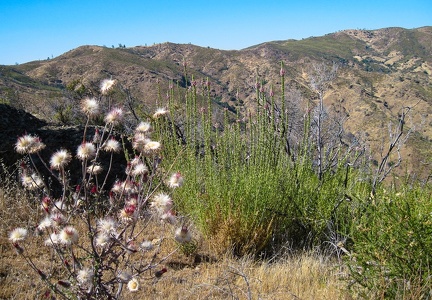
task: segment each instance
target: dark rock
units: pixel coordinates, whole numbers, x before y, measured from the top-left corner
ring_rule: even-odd
[[[14,147],[18,137],[24,134],[34,132],[48,123],[39,119],[23,110],[17,109],[5,104],[0,104],[0,159],[7,166],[12,166],[22,156],[15,152]]]
[[[16,168],[25,156],[15,152],[15,145],[18,138],[25,134],[30,134],[38,136],[46,146],[39,154],[48,166],[52,154],[61,149],[67,149],[74,157],[78,147],[83,141],[84,126],[61,126],[54,124],[49,124],[24,111],[12,107],[8,105],[0,104],[0,138],[2,142],[0,144],[0,160],[5,166],[7,170],[0,169],[0,179],[3,178],[5,171],[16,174]],[[107,183],[107,188],[111,187],[114,181],[118,178],[122,179],[125,175],[124,171],[127,163],[123,153],[119,153],[113,155],[113,163]],[[67,168],[71,187],[80,183],[82,170],[81,162],[75,156]],[[59,191],[60,187],[59,183],[51,176],[49,171],[42,163],[38,155],[34,154],[32,157],[38,169],[43,175],[45,180],[52,188],[54,192]],[[98,176],[102,182],[109,167],[110,154],[101,150],[99,159],[101,166],[105,169],[103,173]],[[91,142],[97,127],[91,126],[87,129],[86,140]]]

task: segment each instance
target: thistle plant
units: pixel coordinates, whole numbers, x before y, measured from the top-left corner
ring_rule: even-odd
[[[51,293],[65,299],[120,299],[126,289],[130,292],[135,292],[151,272],[186,244],[193,244],[194,240],[188,224],[176,214],[172,190],[182,187],[184,180],[180,172],[171,172],[171,167],[160,167],[165,163],[161,157],[162,143],[152,139],[152,122],[146,120],[138,124],[129,140],[132,146],[130,150],[135,156],[127,161],[124,174],[113,174],[117,179],[112,186],[108,186],[113,164],[113,155],[122,151],[126,142],[120,143],[114,132],[116,127],[121,126],[125,113],[122,107],[112,107],[104,117],[105,126],[95,130],[93,137],[89,138],[90,124],[93,119],[100,116],[100,102],[95,98],[84,98],[81,103],[81,109],[87,118],[84,129],[82,141],[75,150],[59,149],[53,152],[49,162],[44,162],[42,152],[49,148],[35,135],[26,134],[18,138],[15,151],[27,156],[21,166],[21,181],[24,188],[30,191],[40,204],[40,221],[35,229],[21,227],[13,229],[8,237],[12,245],[46,285]],[[28,253],[30,233],[33,229],[36,236],[34,243],[41,247],[47,247],[51,253],[51,261],[42,265],[35,262]],[[48,177],[58,182],[63,191],[57,197],[50,187]],[[106,95],[116,81],[108,80],[101,85],[101,94]],[[163,118],[167,111],[159,108],[152,118]],[[70,175],[74,172],[80,174],[78,183],[74,185]],[[79,161],[80,170],[69,169],[73,161]],[[43,173],[35,162],[36,157],[48,171]],[[108,153],[109,162],[102,162],[102,153]],[[151,233],[148,224],[156,224]]]

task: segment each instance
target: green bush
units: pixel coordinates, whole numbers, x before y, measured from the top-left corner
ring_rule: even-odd
[[[431,188],[400,183],[398,190],[384,181],[375,181],[376,176],[388,176],[379,173],[380,162],[368,160],[361,145],[338,144],[332,137],[332,126],[324,106],[309,107],[300,120],[289,113],[293,106],[285,95],[283,73],[281,72],[282,91],[279,98],[263,93],[257,83],[256,104],[251,114],[234,114],[227,109],[218,117],[217,102],[211,99],[208,85],[199,94],[197,85],[192,84],[188,91],[175,97],[172,88],[167,105],[171,113],[169,117],[158,120],[155,134],[165,141],[165,160],[173,164],[164,168],[181,169],[187,179],[183,189],[174,191],[177,200],[176,209],[190,218],[207,239],[213,239],[222,252],[231,248],[235,254],[274,255],[280,248],[298,250],[317,248],[346,258],[353,290],[367,298],[430,298],[432,241]]]
[[[430,299],[432,295],[432,274],[431,270],[432,256],[432,203],[430,186],[418,186],[412,187],[405,185],[398,192],[393,189],[389,191],[382,190],[373,198],[362,203],[364,211],[355,222],[352,234],[354,243],[353,254],[353,259],[349,260],[352,275],[358,285],[365,288],[368,296],[393,299]]]
[[[279,104],[273,95],[269,97],[257,89],[256,114],[248,117],[225,110],[221,121],[213,117],[215,104],[205,90],[200,95],[193,84],[185,96],[186,102],[183,106],[176,104],[173,95],[169,101],[170,119],[164,118],[158,122],[158,133],[164,141],[170,140],[165,147],[166,161],[176,161],[188,179],[183,190],[178,192],[178,208],[182,213],[190,216],[198,227],[207,237],[216,239],[218,245],[225,249],[232,248],[236,254],[269,254],[286,243],[296,249],[324,247],[330,235],[343,238],[349,234],[355,203],[348,201],[353,195],[368,195],[370,191],[357,167],[350,167],[349,160],[355,160],[360,154],[342,145],[317,145],[311,123],[311,112],[298,121],[303,122],[303,128],[299,129],[300,143],[292,143],[289,130],[291,120],[286,108],[290,104],[285,100],[284,89]],[[323,147],[321,151],[335,160],[322,159],[323,167],[317,172],[316,161],[319,147]],[[291,150],[287,150],[287,142],[294,144]]]

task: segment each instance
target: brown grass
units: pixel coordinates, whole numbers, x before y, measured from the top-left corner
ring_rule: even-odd
[[[210,241],[198,238],[198,248],[187,255],[179,251],[163,262],[158,268],[167,268],[167,272],[160,278],[156,278],[152,269],[140,276],[140,290],[134,294],[124,288],[121,299],[286,299],[351,299],[342,280],[342,273],[334,262],[316,254],[306,253],[279,259],[273,262],[260,262],[248,257],[238,258],[212,250],[218,248]],[[41,214],[36,205],[31,204],[31,198],[15,186],[0,189],[0,224],[1,228],[0,245],[0,299],[48,299],[43,294],[48,290],[38,276],[15,251],[8,239],[9,232],[17,226],[32,228],[40,218]],[[50,250],[37,238],[31,237],[26,245],[26,252],[37,265],[49,268],[52,259]],[[175,244],[168,241],[164,251],[171,252]],[[148,228],[150,237],[152,229]]]

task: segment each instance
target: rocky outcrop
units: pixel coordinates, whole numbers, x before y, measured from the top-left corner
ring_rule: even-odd
[[[27,133],[34,133],[39,129],[47,125],[47,122],[39,119],[28,113],[23,110],[17,109],[5,104],[0,104],[0,158],[6,166],[12,166],[22,156],[15,152],[14,147],[18,137]]]
[[[84,128],[83,126],[62,126],[54,124],[49,124],[22,110],[17,109],[5,104],[0,104],[0,160],[7,169],[0,168],[0,178],[3,178],[5,171],[9,173],[18,174],[15,171],[18,167],[24,156],[15,151],[15,145],[18,138],[25,134],[37,135],[46,146],[40,153],[43,160],[48,163],[52,154],[59,149],[64,149],[69,150],[72,155],[76,154],[77,147],[82,143]],[[114,155],[113,164],[108,183],[111,184],[119,177],[123,176],[126,165],[126,160],[123,154],[119,153]],[[70,181],[72,185],[79,184],[81,173],[81,164],[79,160],[74,158],[68,166],[68,170]],[[50,176],[48,171],[42,163],[37,155],[32,156],[39,169],[47,180]],[[101,151],[101,164],[104,170],[108,170],[109,154]],[[86,140],[92,140],[97,127],[88,127]],[[104,178],[106,173],[102,173],[100,178]],[[53,189],[57,184],[53,182]]]

